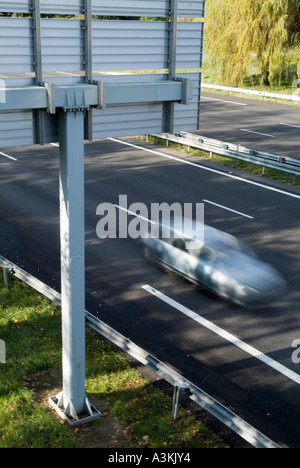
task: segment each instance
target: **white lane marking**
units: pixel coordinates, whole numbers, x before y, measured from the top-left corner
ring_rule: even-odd
[[[270,138],[274,138],[276,136],[272,135],[259,132],[246,129],[239,129],[242,131],[251,133],[256,134],[263,136],[270,137]]]
[[[151,153],[169,159],[173,160],[195,167],[199,169],[204,170],[222,175],[222,176],[230,178],[256,186],[285,195],[298,199],[300,199],[300,195],[297,195],[292,193],[256,182],[230,174],[214,169],[203,166],[200,164],[185,160],[153,150],[149,149],[127,142],[109,137],[108,140],[117,142],[118,143],[136,148],[137,149]]]
[[[55,73],[62,74],[70,76],[78,76],[78,77],[82,75],[78,74],[77,74],[69,72],[58,71]]]
[[[237,211],[228,207],[221,205],[206,199],[203,199],[204,202],[208,203],[229,211],[237,214],[250,219],[253,219],[253,217],[242,212]]]
[[[120,206],[116,204],[112,205],[119,209],[126,212],[131,215],[135,215],[134,216],[139,218],[151,224],[156,224],[155,222],[138,214],[137,213]]]
[[[291,124],[284,123],[280,123],[280,125],[292,127],[296,128],[300,128],[300,126],[295,125]]]
[[[296,383],[300,385],[300,376],[286,367],[269,357],[250,345],[246,343],[230,333],[187,308],[149,285],[143,285],[142,288],[159,299],[195,321],[234,345],[254,357]]]
[[[57,143],[51,143],[52,146],[59,147],[59,144]]]
[[[223,102],[228,103],[235,105],[243,106],[247,106],[249,104],[237,102],[225,100],[221,99],[213,98],[202,96],[201,95],[201,99],[211,100],[219,102]]]
[[[17,159],[4,153],[0,152],[0,156],[1,155],[5,157],[14,161],[19,161]]]

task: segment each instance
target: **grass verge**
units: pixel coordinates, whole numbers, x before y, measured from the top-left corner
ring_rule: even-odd
[[[62,421],[46,402],[46,395],[51,396],[50,389],[54,384],[60,385],[60,382],[53,382],[54,375],[61,376],[61,310],[46,299],[13,277],[9,277],[9,289],[4,288],[2,272],[0,270],[0,339],[6,343],[6,362],[0,365],[0,448],[76,448],[107,447],[107,440],[101,431],[103,423],[107,431],[107,421],[111,421],[110,426],[112,440],[108,447],[165,448],[222,448],[227,446],[204,424],[195,418],[189,410],[180,408],[178,420],[175,424],[171,418],[172,398],[144,379],[125,356],[116,352],[99,338],[90,330],[86,329],[86,392],[92,403],[105,402],[105,415],[92,423],[73,429]],[[45,377],[47,381],[39,400],[37,390],[45,383]],[[122,440],[117,439],[122,431]]]
[[[219,155],[201,150],[190,148],[186,145],[181,145],[177,143],[173,143],[169,141],[168,146],[169,149],[200,158],[229,167],[250,173],[254,175],[263,177],[267,179],[283,182],[292,186],[300,186],[300,178],[297,174],[294,178],[293,174],[270,168],[261,166],[241,160],[237,160],[229,157]],[[148,137],[144,136],[137,137],[143,141],[147,141],[157,146],[166,147],[166,140],[156,137],[148,136]]]

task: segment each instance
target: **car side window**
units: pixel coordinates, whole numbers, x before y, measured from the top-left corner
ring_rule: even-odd
[[[213,254],[211,250],[206,248],[202,248],[199,254],[199,258],[204,260],[209,259],[213,257]]]
[[[183,251],[187,252],[187,251],[184,240],[179,238],[178,239],[174,239],[172,245],[173,243],[173,246]]]

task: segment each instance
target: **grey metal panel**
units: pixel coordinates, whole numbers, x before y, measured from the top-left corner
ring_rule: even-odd
[[[112,3],[109,3],[105,0],[94,0],[92,3],[92,11],[93,15],[120,16],[141,16],[160,17],[164,17],[168,15],[169,9],[169,0],[116,0]]]
[[[177,52],[176,57],[176,69],[191,69],[200,68],[202,64],[203,31],[203,22],[178,22]]]
[[[130,136],[154,133],[160,133],[165,131],[166,116],[163,111],[164,109],[162,104],[146,104],[137,106],[120,106],[106,109],[105,111],[93,109],[93,139],[131,135]],[[200,93],[200,79],[201,75],[197,73],[191,74],[180,74],[180,76],[191,79],[193,86],[193,94],[191,104],[187,106],[179,104],[175,104],[175,131],[192,130],[198,129]],[[141,75],[125,75],[121,76],[104,76],[100,79],[110,83],[127,82],[137,82],[141,79]],[[155,78],[159,81],[165,81],[167,75],[158,74],[156,75],[142,75],[145,82],[153,82]]]
[[[178,12],[179,16],[184,17],[188,17],[203,18],[204,16],[205,4],[205,0],[179,0],[179,10]]]
[[[165,17],[169,16],[169,8],[170,4],[169,0],[115,0],[111,5],[105,0],[93,0],[92,5],[92,11],[94,15],[137,16],[160,17]],[[179,0],[179,16],[186,17],[203,17],[204,13],[204,0]]]
[[[55,0],[41,0],[41,13],[44,14],[68,15],[77,15],[82,13],[82,0],[61,0],[63,1]]]
[[[31,145],[35,143],[35,124],[33,114],[32,112],[18,112],[14,113],[0,113],[0,142],[1,148],[23,145]]]
[[[163,106],[161,104],[153,105],[149,105],[118,107],[104,111],[93,110],[93,139],[100,139],[108,137],[115,137],[140,135],[155,132],[162,133],[164,128],[163,119],[163,114],[162,110]]]
[[[1,12],[11,12],[26,13],[30,12],[31,4],[31,0],[20,0],[16,1],[12,0],[8,0],[4,1],[1,1],[1,6],[0,4]]]
[[[65,0],[61,1],[57,0],[40,0],[41,9],[41,13],[46,14],[57,14],[76,15],[82,13],[81,0]],[[31,13],[31,0],[20,0],[16,1],[12,0],[1,1],[0,8],[2,12]]]
[[[168,66],[168,33],[169,23],[164,21],[153,22],[149,21],[93,21],[93,71],[116,70],[147,70],[166,69]],[[177,58],[177,68],[184,69],[192,69],[201,67],[201,62],[203,35],[203,23],[199,22],[178,22]]]
[[[43,19],[41,22],[42,49],[42,60],[43,72],[56,71],[79,71],[83,69],[83,47],[82,24],[81,20]]]
[[[119,106],[112,108],[108,108],[104,111],[93,109],[93,139],[100,139],[108,137],[116,137],[120,136],[146,134],[153,132],[162,132],[164,124],[163,111],[163,104],[146,104],[137,106]],[[143,81],[145,82],[162,81],[166,80],[166,75],[158,74],[155,75],[104,75],[97,79],[99,79],[108,83],[131,83]]]
[[[163,21],[154,22],[144,21],[99,21],[95,20],[92,24],[93,32],[93,71],[118,70],[143,70],[166,69],[168,56],[168,23]],[[83,70],[84,50],[82,24],[82,20],[50,19],[42,19],[41,24],[42,46],[42,62],[43,72],[74,72]],[[31,18],[0,18],[0,74],[19,72],[27,73],[33,71],[33,43]],[[201,67],[203,24],[195,22],[179,22],[178,27],[177,62],[177,68],[188,69]]]
[[[168,42],[167,31],[168,23],[164,22],[136,21],[99,21],[95,20],[92,25],[93,29],[93,71],[114,70],[139,70],[162,69],[167,67]]]
[[[108,16],[136,16],[165,17],[169,15],[169,0],[114,0],[111,4],[105,0],[92,0],[92,9],[93,15]],[[41,0],[41,12],[45,14],[59,14],[76,15],[82,13],[81,0]],[[204,13],[204,0],[179,0],[179,16],[186,17],[203,17]],[[30,12],[31,0],[7,0],[1,2],[1,12],[15,12],[26,13]]]
[[[13,73],[25,73],[33,71],[33,39],[31,25],[32,27],[31,20],[27,18],[4,18],[0,18],[0,55],[1,59],[0,64],[0,75],[5,75],[6,72]]]

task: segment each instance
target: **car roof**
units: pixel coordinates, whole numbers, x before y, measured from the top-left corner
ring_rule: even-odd
[[[210,248],[215,250],[219,250],[224,248],[235,247],[239,244],[241,244],[239,240],[235,237],[223,231],[219,230],[201,222],[193,220],[186,222],[186,218],[184,221],[184,227],[182,228],[183,223],[181,219],[175,219],[170,222],[170,228],[173,232],[175,237],[193,241],[196,240],[203,246],[204,245]]]

